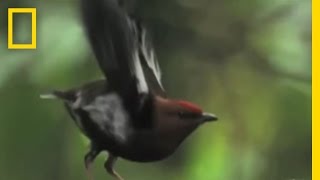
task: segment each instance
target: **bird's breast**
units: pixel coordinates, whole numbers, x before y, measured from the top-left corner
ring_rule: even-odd
[[[117,142],[121,143],[125,143],[128,139],[130,131],[129,116],[123,105],[120,97],[115,93],[109,93],[96,96],[92,100],[86,101],[84,97],[80,94],[75,102],[75,103],[69,105],[68,108],[71,115],[80,129],[94,141],[97,141],[97,139],[112,139]]]
[[[139,162],[152,162],[161,160],[166,158],[172,154],[175,150],[176,148],[172,146],[168,146],[165,142],[162,142],[152,130],[141,131],[141,130],[132,133],[130,139],[124,146],[120,147],[113,152],[119,156],[128,160]]]

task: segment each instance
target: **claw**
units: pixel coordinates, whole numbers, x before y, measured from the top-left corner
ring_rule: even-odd
[[[114,167],[113,169],[115,163],[117,159],[117,157],[113,155],[110,153],[109,152],[109,156],[106,162],[105,163],[105,167],[106,171],[116,179],[119,180],[124,180],[114,169]]]
[[[92,172],[92,166],[93,162],[97,156],[100,152],[100,150],[96,149],[95,146],[91,145],[91,149],[90,150],[85,156],[85,160],[84,160],[85,162],[86,174],[88,178],[88,180],[94,180],[94,178]]]

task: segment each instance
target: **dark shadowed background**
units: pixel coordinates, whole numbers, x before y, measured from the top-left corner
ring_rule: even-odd
[[[193,101],[219,116],[220,121],[202,126],[185,141],[175,154],[166,160],[157,163],[141,164],[120,160],[116,167],[126,180],[267,180],[311,179],[311,0],[137,0],[129,5],[130,10],[145,21],[153,35],[153,39],[163,72],[164,84],[170,96]],[[80,133],[63,108],[60,102],[40,100],[39,94],[54,88],[65,89],[102,77],[83,33],[76,0],[1,0],[0,5],[0,180],[86,180],[82,156],[88,151],[88,142]],[[7,50],[7,7],[37,7],[38,35],[37,50]],[[14,15],[14,43],[31,42],[31,15]],[[103,163],[107,154],[101,154],[95,164],[96,179],[110,179],[103,169]]]

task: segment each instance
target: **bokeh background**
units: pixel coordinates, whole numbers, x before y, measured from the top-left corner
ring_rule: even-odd
[[[163,161],[155,163],[139,164],[121,160],[117,164],[116,168],[125,179],[132,180],[284,180],[294,179],[305,180],[311,179],[311,0],[135,0],[131,0],[127,8],[145,21],[153,35],[153,39],[163,72],[163,80],[168,93],[172,97],[193,101],[219,116],[219,121],[201,127],[186,140],[174,155]],[[102,77],[84,35],[79,16],[77,0],[1,0],[0,5],[0,180],[85,180],[83,157],[88,149],[88,141],[81,135],[67,114],[60,102],[39,100],[39,94],[52,89],[66,89]],[[7,50],[7,7],[37,7],[38,32],[37,50]],[[14,43],[31,42],[31,15],[14,15]],[[107,155],[102,153],[96,161],[94,171],[96,179],[111,179],[102,168]]]

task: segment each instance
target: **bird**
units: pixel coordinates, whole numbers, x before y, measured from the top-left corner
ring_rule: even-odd
[[[182,142],[201,125],[210,122],[217,120],[217,115],[205,112],[197,105],[188,101],[169,98],[161,82],[162,75],[150,35],[142,21],[127,12],[123,5],[123,1],[115,0],[80,0],[80,8],[84,30],[96,60],[103,75],[103,79],[96,80],[75,88],[64,90],[54,90],[40,97],[47,99],[60,99],[78,128],[90,140],[90,149],[83,160],[89,179],[92,179],[91,167],[96,157],[103,151],[107,151],[109,155],[104,165],[105,169],[110,175],[119,180],[123,179],[117,172],[114,167],[118,158],[136,162],[151,162],[163,160],[173,154]]]

